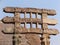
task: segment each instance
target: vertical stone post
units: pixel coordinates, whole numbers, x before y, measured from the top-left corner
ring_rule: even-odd
[[[37,21],[36,28],[38,28],[38,23]],[[37,14],[36,12],[36,20],[37,18],[38,12]]]
[[[19,34],[17,34],[19,30],[20,26],[20,24],[19,19],[20,21],[20,15],[19,14],[21,13],[15,12],[14,15],[14,19],[15,23],[14,28],[14,38],[15,44],[13,45],[19,45],[18,40],[19,40],[18,37],[19,39]]]
[[[32,11],[30,14],[30,18],[32,21],[31,17],[32,19]],[[31,21],[30,28],[32,28],[32,23]]]
[[[24,12],[24,18],[26,18],[26,12]],[[26,29],[26,23],[25,21],[24,26]]]
[[[46,33],[45,35],[44,32],[46,30],[48,30],[48,24],[44,23],[47,19],[47,12],[44,12],[43,10],[41,17],[42,23],[41,27],[42,25],[42,34],[43,32],[42,37],[42,45],[50,45],[49,42],[49,34]]]

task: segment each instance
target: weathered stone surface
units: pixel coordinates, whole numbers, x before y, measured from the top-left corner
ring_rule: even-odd
[[[4,36],[4,34],[6,35],[11,34],[11,36],[9,35],[9,37],[5,37],[5,38],[8,38],[6,40],[9,40],[7,43],[5,43],[5,45],[8,45],[7,43],[9,42],[9,45],[50,45],[50,40],[49,40],[49,37],[50,35],[55,35],[59,33],[56,29],[48,29],[48,25],[54,25],[57,24],[57,21],[52,19],[47,18],[48,15],[52,15],[52,16],[56,14],[56,11],[55,10],[49,10],[49,9],[36,9],[36,8],[18,8],[18,7],[6,7],[6,8],[4,8],[4,12],[6,12],[6,13],[14,13],[14,17],[5,17],[1,20],[3,23],[2,22],[0,26],[2,27],[0,28],[2,30],[1,32],[4,33],[2,36]],[[24,18],[22,18],[20,17],[20,13],[23,13],[24,14]],[[29,13],[30,18],[26,18],[26,14]],[[28,23],[30,24],[30,28],[28,28],[26,27],[26,24],[28,24]],[[32,18],[32,15],[35,14],[36,17],[35,18]],[[39,18],[38,20],[37,15],[41,15],[41,18]],[[38,28],[39,25],[41,25],[41,28]],[[21,24],[24,24],[24,26],[21,26]],[[4,44],[0,43],[0,45],[4,45]],[[34,23],[35,27],[32,26]],[[13,44],[11,43],[13,39]],[[12,37],[12,35],[14,36]],[[11,40],[9,40],[10,38]],[[10,43],[9,41],[11,41]],[[4,37],[3,37],[4,38]],[[1,38],[2,39],[2,38]],[[4,39],[5,40],[5,39]]]
[[[41,45],[41,43],[40,36],[35,34],[26,34],[26,37],[28,41],[26,42],[30,45]]]
[[[3,28],[7,25],[5,25],[2,23],[0,23],[0,45],[12,45],[13,44],[12,41],[12,36],[14,35],[10,34],[6,34],[6,35],[3,33],[2,32]]]
[[[15,41],[17,41],[17,44],[22,45],[41,45],[40,42],[41,44],[40,36],[35,34],[16,34],[16,38]]]
[[[11,28],[13,27],[12,24],[3,24],[3,23],[0,23],[0,45],[12,45],[14,43],[12,42],[13,39],[12,39],[13,34],[6,34],[6,35],[2,33],[3,28],[7,27],[9,31],[9,28],[8,27],[11,27]],[[32,45],[33,44],[33,45],[36,45],[37,44],[37,45],[40,45],[40,37],[37,35],[36,34],[17,34],[17,36],[19,35],[19,38],[22,42],[21,45],[23,44],[24,45],[25,45],[24,42],[27,40],[26,44],[27,43],[27,45]],[[22,37],[20,38],[20,36]],[[32,42],[33,42],[33,43]],[[32,44],[31,43],[32,43]]]
[[[44,21],[42,22],[42,20],[40,19],[34,18],[36,19],[32,18],[20,18],[19,21],[17,19],[16,21],[21,23],[25,22],[29,22],[30,24],[30,22],[34,23],[32,22],[36,23],[37,23],[37,22],[41,24],[44,23],[46,23],[50,25],[54,25],[57,24],[57,20],[53,19],[44,19]],[[9,23],[13,23],[14,22],[14,18],[12,17],[6,17],[1,20],[4,22]]]
[[[19,12],[29,12],[30,13],[31,12],[36,13],[40,13],[40,14],[44,12],[45,12],[49,15],[55,15],[56,13],[56,11],[55,10],[47,9],[42,9],[30,8],[24,8],[12,7],[8,7],[4,8],[5,13],[6,12],[10,12],[8,13],[12,12],[10,13]]]
[[[27,34],[29,33],[32,34],[30,33],[35,34],[42,34],[42,29],[38,28],[28,28],[28,29],[23,27],[19,27],[21,28],[17,30],[16,33],[21,34],[22,33],[23,34]],[[14,25],[12,24],[4,24],[6,25],[3,30],[4,33],[8,33],[9,35],[9,33],[13,34],[14,32]],[[51,35],[55,35],[59,33],[57,30],[58,29],[48,29],[43,32]],[[8,30],[8,28],[9,28],[9,29]],[[48,30],[49,30],[49,31],[48,32]]]

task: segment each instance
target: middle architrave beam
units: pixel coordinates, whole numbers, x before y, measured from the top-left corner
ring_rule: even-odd
[[[36,23],[37,22],[41,24],[42,24],[42,20],[41,19],[37,19],[29,18],[20,18],[18,22],[22,23],[25,22],[35,22]],[[53,19],[44,19],[44,21],[43,22],[49,25],[53,25],[57,24],[57,20]],[[2,19],[2,21],[8,23],[12,22],[13,24],[14,20],[14,17],[6,17]],[[17,20],[16,19],[16,21],[17,21]]]

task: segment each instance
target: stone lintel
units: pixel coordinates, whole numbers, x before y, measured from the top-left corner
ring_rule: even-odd
[[[25,12],[30,13],[30,12],[34,13],[38,13],[42,14],[44,12],[48,14],[49,15],[53,15],[51,16],[56,15],[56,11],[51,9],[42,9],[30,8],[25,8],[13,7],[6,7],[5,9],[4,7],[4,12],[10,13],[19,12]]]

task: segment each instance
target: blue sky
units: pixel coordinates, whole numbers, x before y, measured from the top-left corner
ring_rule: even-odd
[[[59,30],[60,33],[59,27],[60,29],[60,15],[59,17],[60,13],[60,0],[0,0],[0,19],[1,19],[6,16],[7,16],[11,15],[3,12],[3,8],[8,7],[6,6],[13,7],[24,7],[22,8],[26,7],[39,8],[51,9],[55,9],[56,11],[56,15],[54,16],[48,17],[50,18],[54,18],[58,20],[58,24],[54,26],[51,26],[51,28],[55,28]],[[60,43],[60,34],[59,34],[55,36],[51,36],[51,40],[50,38],[51,43],[49,44],[54,45],[60,45],[59,41]]]

